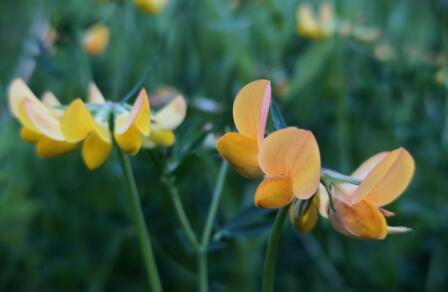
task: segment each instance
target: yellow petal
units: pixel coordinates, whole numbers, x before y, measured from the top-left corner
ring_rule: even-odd
[[[353,194],[350,197],[353,203],[359,202],[361,200],[365,200],[378,207],[383,206],[393,201],[406,189],[412,178],[415,167],[413,158],[404,148],[400,148],[388,153],[369,173]]]
[[[252,139],[234,132],[229,132],[218,139],[216,146],[217,150],[221,156],[225,159],[243,176],[249,178],[256,178],[262,175],[262,172],[258,164],[258,144],[256,139]]]
[[[176,96],[171,102],[166,105],[161,109],[154,114],[153,119],[159,128],[163,130],[171,130],[177,128],[183,121],[185,119],[187,107],[186,101],[184,97],[180,95]]]
[[[109,40],[109,35],[110,35],[108,27],[102,24],[97,24],[89,29],[84,36],[83,41],[83,47],[87,54],[94,55],[98,55],[102,53],[106,48],[108,44]]]
[[[139,8],[148,13],[153,14],[159,14],[165,7],[168,3],[168,0],[134,0],[134,4]]]
[[[66,141],[59,141],[53,140],[49,138],[44,137],[38,142],[37,147],[37,153],[39,157],[44,158],[50,158],[62,155],[69,152],[73,150],[77,147],[77,144],[65,142]]]
[[[301,211],[301,205],[306,201],[297,200],[290,206],[289,211],[289,215],[291,222],[296,230],[300,233],[306,233],[312,230],[317,223],[318,215],[319,199],[317,195],[311,199],[312,201],[306,210]]]
[[[19,107],[19,111],[18,116],[22,123],[28,128],[38,133],[40,133],[54,140],[63,141],[64,137],[61,131],[61,126],[59,120],[51,114],[51,112],[46,109],[39,106],[35,103],[28,99],[24,99],[21,103]]]
[[[25,99],[29,99],[33,102],[40,104],[39,100],[32,92],[28,87],[23,80],[19,79],[15,79],[11,84],[9,88],[8,96],[9,106],[11,112],[14,116],[18,117],[19,107],[20,103]]]
[[[333,203],[334,203],[335,211],[330,210],[330,220],[335,229],[342,234],[359,239],[384,239],[387,234],[387,224],[385,218],[378,209],[378,208],[363,200],[353,205],[347,202],[334,198]]]
[[[97,135],[93,131],[86,139],[83,143],[82,149],[82,153],[83,159],[87,167],[92,170],[100,166],[108,157],[111,151],[112,144],[104,141]]]
[[[297,19],[297,29],[299,34],[310,37],[318,37],[319,27],[318,23],[310,6],[310,5],[306,4],[302,4],[298,7],[296,15]]]
[[[133,105],[130,114],[123,114],[118,117],[115,122],[115,133],[119,135],[123,134],[133,125],[135,125],[142,135],[147,136],[150,134],[150,106],[147,94],[145,89],[142,89],[139,95]]]
[[[120,148],[125,152],[132,155],[137,154],[140,149],[142,145],[142,140],[141,135],[137,128],[135,126],[131,126],[124,134],[120,135],[116,134],[115,132],[114,136],[115,140]]]
[[[259,143],[263,140],[267,116],[268,114],[271,96],[271,84],[269,80],[258,80],[250,83],[243,87],[236,96],[233,106],[233,116],[236,127],[239,133],[252,138],[257,139]]]
[[[265,178],[260,184],[257,188],[254,200],[257,207],[268,208],[281,208],[287,205],[293,201],[294,196],[293,196],[291,180],[287,177],[276,177],[272,178]]]
[[[22,127],[20,131],[20,137],[25,141],[32,144],[37,144],[37,143],[41,138],[42,140],[43,135],[30,129],[26,127]]]
[[[279,130],[269,135],[261,146],[259,160],[261,168],[266,175],[270,177],[285,175],[291,177],[294,195],[298,198],[303,199],[308,199],[315,193],[319,185],[320,177],[320,156],[318,146],[313,134],[309,131],[291,127],[285,129]]]
[[[144,140],[149,140],[159,146],[166,147],[172,146],[175,142],[175,136],[173,132],[174,131],[164,130],[160,130],[155,127],[153,127],[149,136],[150,137],[145,137]]]
[[[95,83],[91,82],[89,85],[88,92],[88,99],[90,103],[97,104],[101,104],[105,103],[105,99],[99,90]]]
[[[74,143],[78,142],[86,138],[91,132],[95,130],[95,122],[91,114],[88,110],[84,104],[81,99],[75,99],[69,106],[65,111],[63,116],[61,120],[61,128],[64,135],[67,141]]]

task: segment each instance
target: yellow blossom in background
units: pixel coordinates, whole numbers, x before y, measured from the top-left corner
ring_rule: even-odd
[[[218,153],[225,159],[243,176],[249,178],[254,178],[259,177],[263,174],[258,162],[258,158],[259,148],[263,142],[266,123],[269,110],[271,95],[271,85],[269,80],[258,80],[250,83],[243,87],[236,96],[233,106],[233,118],[238,132],[231,132],[227,133],[218,139],[216,146]]]
[[[157,14],[161,13],[163,9],[167,6],[168,2],[168,0],[133,0],[136,7],[137,7],[143,11],[150,14]]]
[[[82,44],[84,49],[87,54],[92,55],[99,55],[103,53],[107,47],[109,42],[110,34],[109,28],[103,24],[96,24],[88,29],[85,33],[82,40]]]
[[[259,157],[260,168],[265,175],[263,180],[258,187],[255,194],[255,205],[259,207],[268,208],[281,208],[291,203],[294,198],[306,200],[312,197],[318,189],[320,178],[320,155],[318,145],[313,134],[309,131],[292,127],[279,130],[271,134],[266,138],[261,146]]]
[[[330,2],[325,2],[320,5],[319,10],[319,16],[316,16],[311,7],[308,3],[300,4],[296,11],[297,24],[297,31],[299,35],[313,39],[324,39],[332,35],[334,28],[334,14],[333,7]]]
[[[332,224],[337,231],[343,234],[354,238],[365,239],[383,239],[389,234],[410,231],[405,227],[394,227],[388,226],[385,217],[394,214],[381,208],[397,199],[407,187],[413,176],[415,165],[412,157],[404,148],[400,148],[393,151],[380,153],[372,157],[363,163],[351,176],[362,181],[360,185],[355,185],[347,183],[339,183],[334,185],[334,191],[332,195],[333,205],[334,210],[329,205],[328,199],[323,200],[324,209],[328,210],[328,216]]]

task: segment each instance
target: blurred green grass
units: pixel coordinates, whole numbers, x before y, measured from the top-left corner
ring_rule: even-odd
[[[193,137],[202,137],[205,124],[217,135],[232,125],[231,105],[236,92],[244,84],[260,77],[273,80],[273,95],[289,124],[311,129],[319,142],[324,165],[348,173],[371,154],[403,145],[416,158],[417,170],[413,183],[404,196],[390,207],[398,216],[389,221],[394,225],[407,225],[415,230],[409,234],[390,237],[383,242],[356,241],[339,235],[323,219],[311,235],[299,236],[288,227],[281,241],[276,282],[277,291],[379,291],[445,291],[448,283],[445,260],[448,256],[448,200],[445,183],[448,172],[447,82],[436,83],[434,76],[445,65],[428,62],[427,56],[447,55],[448,2],[443,0],[359,1],[333,1],[339,18],[380,29],[381,39],[371,43],[363,43],[351,38],[335,37],[317,42],[296,35],[295,10],[299,1],[235,0],[172,1],[162,15],[150,16],[136,10],[130,1],[18,1],[2,0],[0,13],[0,228],[0,291],[143,291],[147,289],[140,253],[127,212],[120,169],[114,153],[105,165],[92,173],[85,168],[78,153],[46,161],[38,159],[32,147],[19,140],[18,123],[7,113],[6,90],[11,79],[20,76],[27,78],[31,88],[38,94],[49,89],[65,102],[85,95],[88,82],[93,79],[108,99],[117,100],[124,96],[148,69],[153,67],[143,85],[151,92],[163,84],[173,85],[187,96],[190,106],[187,121],[177,132],[179,139],[174,149],[140,154],[132,159],[148,222],[155,241],[155,249],[166,291],[195,291],[195,259],[186,246],[167,193],[159,180],[159,169],[154,161],[181,163],[175,174],[182,198],[196,231],[202,229],[219,165],[217,152],[199,143],[186,148]],[[271,213],[251,208],[255,182],[246,181],[230,169],[215,231],[217,235],[209,258],[211,291],[258,291],[264,250]],[[95,22],[103,22],[111,28],[111,41],[105,53],[97,57],[86,57],[79,44],[81,33]],[[35,33],[47,23],[58,31],[59,38],[53,54],[44,48]],[[205,112],[193,105],[202,97],[217,101],[224,111],[216,113]],[[386,62],[378,60],[375,53],[381,43],[391,44],[396,53],[395,58]],[[33,73],[29,75],[29,66],[34,63]]]

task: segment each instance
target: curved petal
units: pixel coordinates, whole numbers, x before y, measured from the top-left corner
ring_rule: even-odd
[[[20,103],[25,99],[29,99],[33,102],[40,104],[40,103],[39,99],[35,96],[26,84],[22,79],[15,79],[11,84],[9,88],[8,96],[9,106],[11,112],[14,116],[18,117]]]
[[[142,140],[141,135],[137,128],[135,126],[131,126],[125,133],[121,135],[115,134],[114,135],[115,140],[120,148],[125,152],[132,155],[137,154],[140,149],[142,145]]]
[[[37,153],[40,158],[50,158],[62,155],[69,152],[73,150],[77,147],[77,144],[65,142],[66,141],[59,141],[53,140],[49,138],[44,137],[38,142],[37,147]]]
[[[221,156],[225,159],[243,176],[249,178],[255,178],[259,177],[263,174],[258,163],[258,144],[256,139],[252,139],[234,132],[229,132],[218,139],[216,146],[217,150]]]
[[[317,195],[319,196],[319,212],[321,216],[327,219],[328,219],[329,200],[330,200],[329,195],[325,187],[320,182]]]
[[[154,114],[153,119],[159,128],[163,130],[171,130],[176,128],[182,123],[186,116],[187,106],[185,98],[181,95],[176,96],[171,102],[166,105],[161,109]]]
[[[354,203],[365,200],[378,207],[386,205],[394,200],[406,189],[412,178],[415,167],[413,158],[404,148],[400,148],[388,153],[369,173],[351,196],[350,199]]]
[[[88,100],[90,103],[97,104],[101,104],[105,103],[105,99],[99,90],[95,83],[91,82],[89,83],[88,92]]]
[[[274,177],[284,175],[289,176],[292,181],[293,191],[295,196],[301,199],[307,199],[315,193],[318,187],[320,179],[320,156],[318,146],[313,134],[309,131],[291,127],[285,129],[279,130],[269,135],[261,146],[259,158],[260,166],[264,173],[269,177]]]
[[[291,204],[289,210],[289,214],[290,220],[296,230],[300,233],[306,233],[312,230],[316,224],[318,219],[319,196],[315,196],[310,203],[307,210],[301,211],[301,203],[306,202],[301,200],[297,200]]]
[[[288,177],[275,177],[273,178],[266,178],[261,182],[256,191],[254,200],[257,207],[268,208],[281,208],[287,205],[292,202],[294,198],[292,190],[292,186],[291,181]]]
[[[257,80],[246,85],[240,90],[235,99],[233,106],[233,116],[236,127],[239,133],[252,138],[257,139],[258,143],[262,142],[264,138],[264,134],[269,108],[271,97],[271,84],[269,80]]]
[[[61,129],[63,134],[68,142],[75,143],[80,141],[86,138],[91,132],[95,130],[95,122],[91,114],[86,107],[81,99],[77,98],[79,99],[74,100],[65,111],[63,116],[61,120]]]
[[[352,205],[336,198],[333,200],[335,211],[330,211],[329,217],[332,224],[337,231],[348,236],[360,239],[384,239],[387,234],[387,224],[385,218],[377,207],[365,201],[361,201],[358,203]]]
[[[63,113],[64,112],[62,108],[60,108],[61,104],[54,94],[53,93],[48,91],[49,92],[45,92],[42,97],[42,102],[45,106],[47,108],[52,112],[54,116],[58,118],[62,117]]]
[[[153,142],[156,146],[168,147],[173,145],[175,142],[175,136],[173,132],[174,131],[166,130],[160,130],[154,127],[151,132],[149,136],[150,137],[144,137],[144,140],[149,140]]]
[[[83,143],[82,149],[82,153],[83,159],[87,167],[92,170],[98,167],[103,164],[108,157],[111,151],[112,145],[111,143],[107,143],[102,140],[98,135],[93,132],[86,139]]]
[[[23,126],[20,131],[20,137],[25,141],[32,144],[37,144],[41,138],[42,139],[44,137],[43,135],[35,131],[24,126]]]
[[[142,135],[147,136],[150,134],[150,106],[147,94],[145,89],[142,89],[139,95],[133,105],[130,113],[120,115],[120,120],[116,120],[115,131],[116,134],[121,135],[125,133],[131,126],[135,124],[136,128],[140,131]]]
[[[18,114],[19,118],[25,126],[34,131],[42,134],[54,140],[63,141],[64,137],[61,131],[61,126],[59,120],[52,115],[47,109],[43,110],[39,105],[38,107],[35,103],[28,99],[24,99],[20,105]]]

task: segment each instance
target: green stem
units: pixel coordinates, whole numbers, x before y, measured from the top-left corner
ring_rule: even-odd
[[[131,213],[138,236],[143,255],[144,261],[146,266],[148,281],[153,292],[162,292],[162,288],[151,244],[150,237],[148,233],[142,210],[137,188],[135,180],[130,163],[129,159],[125,153],[120,149],[118,149],[120,161],[126,183],[129,205],[130,205]]]
[[[352,184],[357,185],[359,185],[362,181],[353,177],[345,175],[342,174],[333,170],[327,169],[322,169],[321,174],[321,179],[329,184],[343,182]]]
[[[289,205],[278,211],[275,219],[268,243],[266,251],[263,270],[262,283],[262,292],[273,292],[274,282],[275,266],[276,260],[279,241],[281,233],[282,232],[286,216],[288,212]]]
[[[207,218],[201,241],[201,249],[198,255],[199,291],[204,292],[208,292],[208,288],[207,255],[207,251],[209,243],[212,230],[215,220],[217,213],[218,208],[221,197],[226,175],[228,168],[228,163],[223,159],[220,169],[216,184],[214,190],[211,204],[209,209]]]
[[[162,181],[166,186],[169,192],[172,201],[179,221],[186,234],[189,241],[193,249],[196,253],[200,251],[200,246],[196,236],[192,228],[184,209],[181,201],[179,195],[177,188],[173,185],[172,180],[166,178],[162,178]]]

